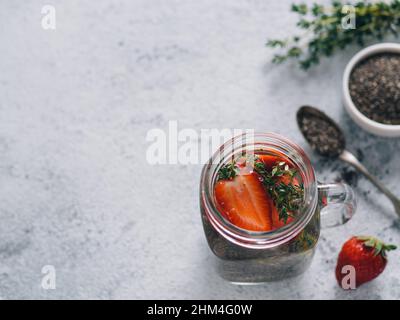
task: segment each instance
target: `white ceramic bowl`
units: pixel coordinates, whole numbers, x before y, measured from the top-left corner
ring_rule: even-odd
[[[357,53],[350,61],[346,67],[343,78],[343,102],[346,109],[351,118],[361,127],[367,131],[373,134],[385,137],[400,137],[400,125],[393,125],[383,124],[370,119],[359,111],[352,101],[349,89],[349,78],[354,67],[361,61],[368,57],[379,53],[388,52],[400,53],[400,44],[396,43],[383,43],[381,44],[373,45],[366,48]]]

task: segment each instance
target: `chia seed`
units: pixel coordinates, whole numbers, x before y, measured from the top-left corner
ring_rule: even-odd
[[[349,82],[349,88],[351,97],[355,105],[360,112],[370,119],[383,124],[400,125],[400,54],[392,53],[384,53],[371,56],[358,64],[352,71]]]

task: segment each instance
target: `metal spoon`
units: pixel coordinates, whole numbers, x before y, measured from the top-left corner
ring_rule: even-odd
[[[351,165],[360,172],[378,188],[383,193],[390,199],[394,206],[396,212],[400,217],[400,199],[393,194],[387,187],[368,171],[362,163],[351,153],[345,149],[346,143],[343,132],[339,126],[329,117],[321,111],[313,107],[307,106],[302,106],[297,113],[297,119],[298,125],[304,137],[310,144],[313,149],[319,154],[333,158],[338,158]],[[330,147],[318,137],[317,132],[321,135],[325,135],[325,138],[330,140],[332,146]],[[326,135],[326,128],[329,128],[329,135]],[[313,135],[310,137],[310,130],[313,130]]]

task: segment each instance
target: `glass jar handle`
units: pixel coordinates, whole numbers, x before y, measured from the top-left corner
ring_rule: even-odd
[[[349,185],[342,183],[336,183],[332,184],[318,184],[319,199],[321,210],[321,226],[324,228],[329,227],[333,227],[344,224],[350,220],[354,214],[357,206],[354,192]]]

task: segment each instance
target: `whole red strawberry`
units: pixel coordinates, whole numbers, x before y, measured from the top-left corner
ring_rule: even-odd
[[[342,288],[347,289],[351,288],[352,279],[350,277],[355,275],[355,287],[358,287],[363,284],[374,279],[383,272],[386,266],[387,262],[386,252],[397,248],[393,245],[388,245],[373,237],[358,236],[360,237],[353,237],[344,244],[338,258],[336,269],[336,277],[339,284]],[[350,275],[353,270],[354,275]]]

